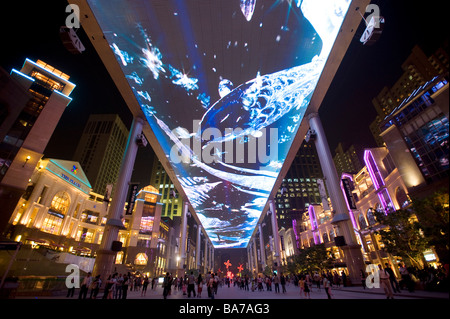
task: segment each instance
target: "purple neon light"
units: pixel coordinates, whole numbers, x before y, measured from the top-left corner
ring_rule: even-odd
[[[297,230],[297,220],[295,219],[294,218],[292,222],[293,226],[294,233],[296,240],[296,246],[299,250],[300,249],[299,238],[299,236]]]
[[[370,150],[365,150],[364,155],[364,159],[367,169],[368,167],[369,174],[374,184],[375,189],[377,190],[381,187],[379,183],[378,182],[377,176],[375,172],[374,168],[370,160],[372,160],[373,163],[377,171],[379,172],[379,170],[377,166],[376,167],[376,163]],[[383,179],[380,179],[383,184],[384,186],[384,182]]]
[[[299,235],[298,237],[297,226],[297,220],[295,219],[293,219],[292,222],[294,233],[296,239],[298,242]]]
[[[341,175],[341,179],[340,186],[341,190],[344,196],[345,201],[352,223],[354,229],[358,229],[357,225],[352,209],[351,209],[347,199],[346,196],[342,181],[342,179],[343,177],[348,178],[353,182],[353,178],[350,174],[344,173]]]
[[[311,223],[311,227],[313,235],[314,241],[314,242],[316,245],[320,243],[320,239],[318,237],[317,231],[318,229],[316,216],[314,207],[312,206],[314,205],[310,205],[308,209],[310,219]]]
[[[373,157],[373,153],[369,150],[365,150],[364,155],[364,159],[367,169],[368,167],[369,174],[373,182],[379,198],[385,212],[386,213],[389,206],[389,204],[393,207],[394,207],[392,200],[389,193],[385,188],[380,190],[385,184],[383,178],[381,178],[381,174],[377,174],[374,172],[380,172],[380,171]],[[389,202],[389,203],[387,203],[385,198],[382,193],[386,191]],[[381,187],[378,181],[378,176],[380,177],[379,179],[382,183]]]

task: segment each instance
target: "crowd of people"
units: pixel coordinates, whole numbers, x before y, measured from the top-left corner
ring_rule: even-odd
[[[336,271],[333,275],[331,272],[319,274],[318,272],[310,273],[303,273],[296,275],[289,275],[279,274],[275,272],[271,275],[259,275],[251,278],[247,275],[230,278],[229,277],[219,278],[218,274],[210,272],[204,278],[201,274],[196,277],[191,271],[191,274],[187,274],[183,277],[172,277],[170,273],[167,273],[162,284],[164,300],[175,290],[182,291],[183,295],[187,295],[187,298],[194,297],[201,298],[203,287],[206,287],[208,298],[214,299],[219,287],[229,287],[232,285],[242,290],[256,292],[268,291],[282,294],[287,292],[286,286],[291,284],[300,288],[300,297],[304,294],[305,298],[309,298],[314,285],[320,291],[322,286],[328,297],[332,299],[331,287],[334,285],[340,287],[342,281],[346,282],[346,275],[343,271],[339,276]]]
[[[348,286],[348,276],[343,270],[340,274],[336,271],[329,271],[323,272],[305,272],[287,275],[275,272],[270,275],[257,275],[251,278],[247,275],[232,278],[226,277],[219,277],[217,273],[210,272],[205,275],[195,275],[192,271],[180,277],[174,276],[167,272],[161,283],[164,300],[174,291],[181,292],[189,298],[202,298],[202,293],[205,287],[208,298],[214,299],[218,292],[218,288],[223,286],[228,287],[233,286],[246,291],[258,292],[265,291],[274,291],[274,293],[286,293],[286,286],[291,284],[299,289],[300,297],[310,298],[310,294],[314,288],[321,292],[321,286],[329,299],[333,298],[331,287],[338,288]],[[413,267],[407,267],[403,264],[399,264],[398,272],[400,276],[396,275],[390,264],[386,263],[384,267],[378,264],[377,274],[380,286],[384,291],[388,299],[394,299],[394,293],[399,293],[403,290],[414,291],[418,285],[421,289],[434,291],[439,290],[448,292],[448,272],[442,267],[437,268],[429,267],[420,270]],[[109,276],[103,284],[100,276],[92,277],[89,272],[81,283],[78,299],[96,299],[101,289],[103,289],[102,299],[127,299],[128,291],[140,291],[141,296],[146,296],[148,285],[154,291],[158,285],[158,277],[151,278],[144,276],[129,274],[120,274],[116,273]],[[366,289],[367,274],[361,268],[360,273],[362,287]],[[68,288],[67,297],[73,297],[75,288]]]
[[[78,299],[96,299],[100,297],[98,295],[101,289],[103,289],[103,295],[99,298],[104,299],[127,299],[128,291],[141,291],[141,296],[146,296],[148,286],[151,285],[151,289],[156,289],[158,278],[150,278],[146,276],[138,276],[130,274],[131,273],[123,274],[116,273],[109,275],[104,284],[100,275],[93,277],[89,271],[81,283],[79,292]],[[75,287],[71,286],[68,290],[66,297],[69,298],[74,297]]]

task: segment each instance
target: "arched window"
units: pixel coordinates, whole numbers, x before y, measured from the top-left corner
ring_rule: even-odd
[[[61,191],[56,194],[53,198],[50,206],[44,220],[41,230],[49,233],[59,235],[61,228],[62,222],[69,209],[70,203],[70,198],[67,192]]]
[[[363,215],[364,214],[360,214],[358,218],[359,222],[360,229],[365,229],[367,226],[366,220],[365,219]]]
[[[70,205],[70,198],[67,192],[61,191],[56,194],[52,200],[51,207],[50,209],[55,212],[61,213],[61,214],[65,215],[67,212]]]
[[[371,208],[370,207],[367,211],[367,219],[370,227],[371,226],[373,225],[376,224],[376,222],[375,218],[373,214],[374,210]]]
[[[334,229],[330,229],[329,233],[329,237],[331,241],[334,240],[335,236],[335,234]]]
[[[329,242],[329,237],[327,233],[328,232],[324,232],[322,235],[323,241],[325,243]]]
[[[398,204],[400,208],[403,208],[409,205],[410,203],[407,195],[404,190],[400,187],[398,187],[395,192],[395,196]]]

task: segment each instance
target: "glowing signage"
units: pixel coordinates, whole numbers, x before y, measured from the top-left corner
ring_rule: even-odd
[[[87,0],[90,7],[127,81],[186,196],[215,247],[246,247],[279,174],[299,127],[352,0],[326,0],[274,1],[270,6],[261,0],[158,1],[138,0]]]

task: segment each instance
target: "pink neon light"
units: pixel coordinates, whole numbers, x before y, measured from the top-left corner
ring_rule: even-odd
[[[294,233],[296,239],[298,242],[298,238],[299,236],[298,237],[297,226],[297,221],[298,220],[294,219],[292,221]]]
[[[386,185],[385,184],[383,178],[381,178],[381,174],[379,174],[381,183],[382,183],[382,186],[379,185],[377,177],[377,176],[375,172],[381,173],[377,165],[375,160],[374,160],[372,152],[369,150],[365,150],[364,155],[364,160],[366,164],[367,169],[368,167],[369,174],[374,184],[374,186],[378,194],[377,194],[384,209],[386,214],[388,208],[390,203],[394,208],[394,206],[392,200],[388,191],[385,189],[380,190],[381,187]],[[386,203],[386,201],[382,193],[386,191],[389,202],[389,203]],[[375,167],[372,167],[372,165],[370,161],[370,158],[373,162]]]
[[[310,205],[308,209],[310,219],[311,223],[311,227],[313,234],[314,242],[316,245],[320,243],[317,232],[318,229],[316,216],[314,207],[312,206],[314,205]]]
[[[367,169],[368,167],[369,173],[369,174],[374,184],[375,189],[377,190],[381,187],[380,186],[378,183],[374,169],[371,164],[369,159],[369,155],[370,156],[376,167],[375,159],[374,161],[373,156],[370,150],[365,150],[364,155],[364,159]],[[379,171],[377,167],[376,166],[378,172]]]

